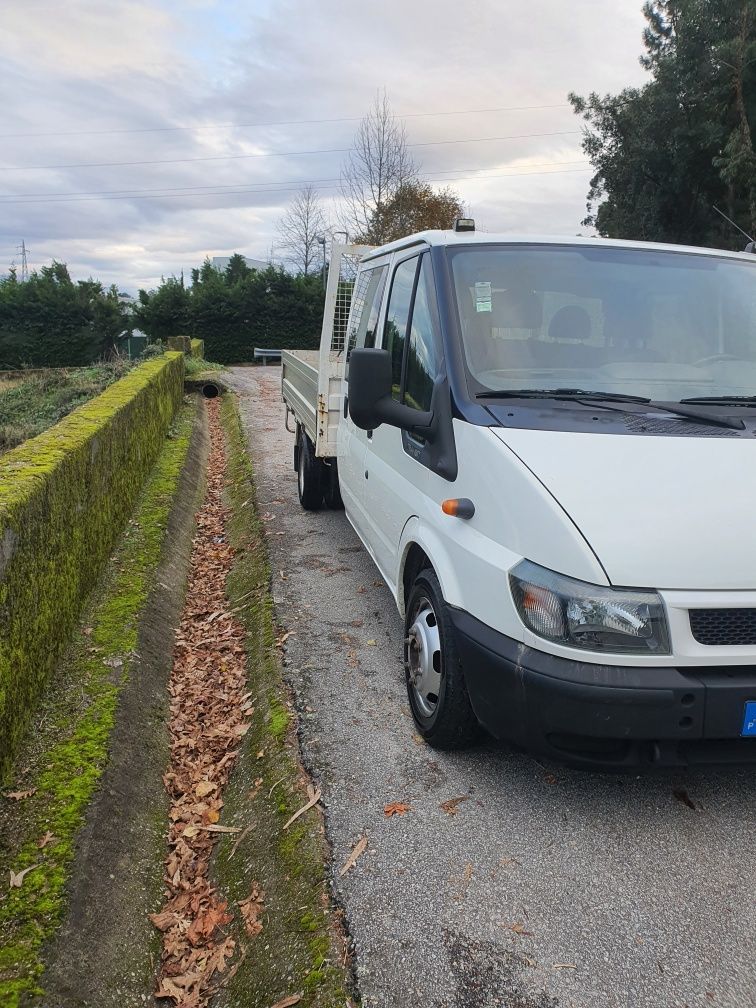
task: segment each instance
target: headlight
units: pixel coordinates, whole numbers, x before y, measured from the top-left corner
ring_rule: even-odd
[[[539,636],[551,641],[585,650],[631,654],[671,654],[666,616],[660,596],[652,591],[616,589],[593,585],[553,572],[524,559],[510,573],[511,590],[518,612],[526,627]]]

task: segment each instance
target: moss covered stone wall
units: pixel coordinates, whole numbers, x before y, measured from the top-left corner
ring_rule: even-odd
[[[202,359],[204,359],[204,340],[198,339],[191,339],[191,356]]]
[[[85,599],[105,565],[153,465],[183,394],[184,360],[182,353],[170,352],[146,362],[47,431],[0,458],[0,779],[9,771],[11,759],[45,683],[66,644]]]

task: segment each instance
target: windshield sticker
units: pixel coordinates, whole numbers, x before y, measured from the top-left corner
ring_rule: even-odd
[[[492,312],[492,287],[490,282],[475,282],[475,303],[477,312]]]

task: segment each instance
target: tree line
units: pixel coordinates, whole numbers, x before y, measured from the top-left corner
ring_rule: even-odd
[[[324,291],[319,277],[302,274],[296,275],[273,266],[261,271],[250,268],[241,254],[234,254],[223,272],[207,261],[199,268],[192,270],[190,284],[174,277],[165,279],[154,291],[141,290],[134,314],[136,324],[153,340],[166,340],[170,336],[185,335],[205,340],[205,357],[219,363],[251,362],[255,347],[292,348],[314,348],[318,346],[323,312]]]

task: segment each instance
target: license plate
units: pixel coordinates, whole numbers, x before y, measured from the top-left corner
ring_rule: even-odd
[[[756,737],[756,701],[747,701],[745,704],[745,709],[743,725],[741,736],[746,737]]]

